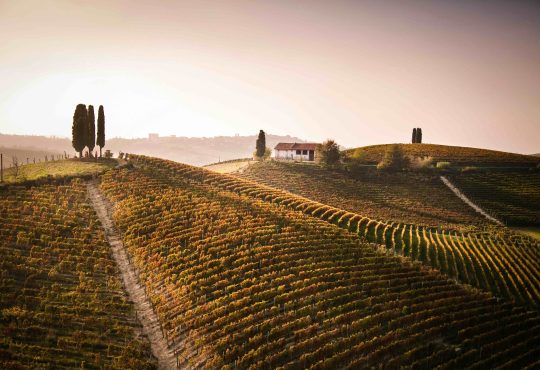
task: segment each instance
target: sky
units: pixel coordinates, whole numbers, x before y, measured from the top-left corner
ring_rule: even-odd
[[[149,132],[181,136],[254,135],[261,129],[273,134],[290,135],[317,142],[330,138],[347,147],[410,141],[412,127],[422,127],[423,142],[488,148],[523,153],[540,153],[540,1],[457,0],[453,1],[321,1],[317,0],[183,1],[101,1],[0,0],[0,133],[70,136],[73,113],[77,103],[105,107],[107,137],[146,137]]]

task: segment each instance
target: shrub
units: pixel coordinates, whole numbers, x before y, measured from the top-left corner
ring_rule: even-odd
[[[264,151],[264,155],[261,157],[259,157],[257,153],[258,153],[257,150],[253,152],[253,159],[258,160],[266,160],[271,157],[271,149],[267,147],[266,147]]]
[[[409,159],[409,164],[410,168],[415,169],[425,169],[433,167],[433,157],[429,156],[425,157],[416,157]]]
[[[479,167],[473,166],[467,166],[463,168],[462,167],[461,172],[471,172],[479,170]]]
[[[342,156],[339,146],[334,140],[328,140],[323,143],[317,147],[317,155],[318,161],[324,165],[333,166],[339,164],[341,160]]]
[[[443,162],[437,162],[436,167],[438,169],[447,169],[451,167],[451,163],[446,161],[441,161]]]
[[[403,156],[403,153],[401,149],[398,145],[394,144],[389,146],[388,147],[381,162],[378,162],[377,169],[384,170],[400,170],[407,166],[407,158]]]
[[[356,173],[366,169],[367,164],[366,159],[365,152],[359,148],[350,154],[345,153],[347,152],[342,153],[342,160],[344,163],[347,170],[352,173]]]

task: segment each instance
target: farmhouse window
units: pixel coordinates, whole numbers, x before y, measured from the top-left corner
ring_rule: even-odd
[[[306,155],[308,154],[307,151],[308,150],[303,150],[303,153],[301,154]]]
[[[296,154],[299,155],[301,154],[301,150],[296,150]]]

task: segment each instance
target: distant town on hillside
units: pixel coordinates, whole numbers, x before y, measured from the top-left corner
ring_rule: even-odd
[[[137,138],[133,139],[119,138],[107,139],[104,149],[108,149],[116,155],[120,151],[127,153],[134,153],[153,156],[198,166],[222,161],[248,157],[253,153],[256,135],[246,136],[237,135],[233,136],[201,137],[161,136],[155,133],[150,133],[147,138]],[[25,161],[27,156],[44,155],[51,155],[67,153],[73,155],[74,151],[70,138],[50,137],[35,135],[14,135],[0,134],[0,146],[3,150],[8,163],[11,157],[10,153],[19,156],[19,161]],[[266,134],[267,146],[273,148],[278,142],[306,142],[303,139],[289,136]]]

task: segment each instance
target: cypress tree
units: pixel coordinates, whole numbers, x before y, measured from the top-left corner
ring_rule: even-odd
[[[76,107],[73,118],[72,131],[72,145],[75,150],[79,153],[81,159],[82,157],[82,152],[85,146],[85,135],[87,128],[87,110],[85,104],[78,104]]]
[[[421,128],[417,128],[417,133],[416,142],[418,143],[422,143],[422,130]]]
[[[265,134],[263,130],[260,130],[258,137],[256,141],[256,156],[260,158],[263,158],[265,153],[266,147],[266,145]]]
[[[94,108],[91,104],[88,107],[88,118],[87,129],[86,146],[88,147],[90,154],[92,157],[92,153],[95,146],[95,119]]]
[[[413,128],[412,139],[412,143],[416,143],[417,137],[417,129],[415,128]]]
[[[102,155],[102,149],[105,145],[105,121],[104,110],[102,105],[100,105],[98,109],[97,128],[97,138],[96,143],[100,148],[100,158]]]

